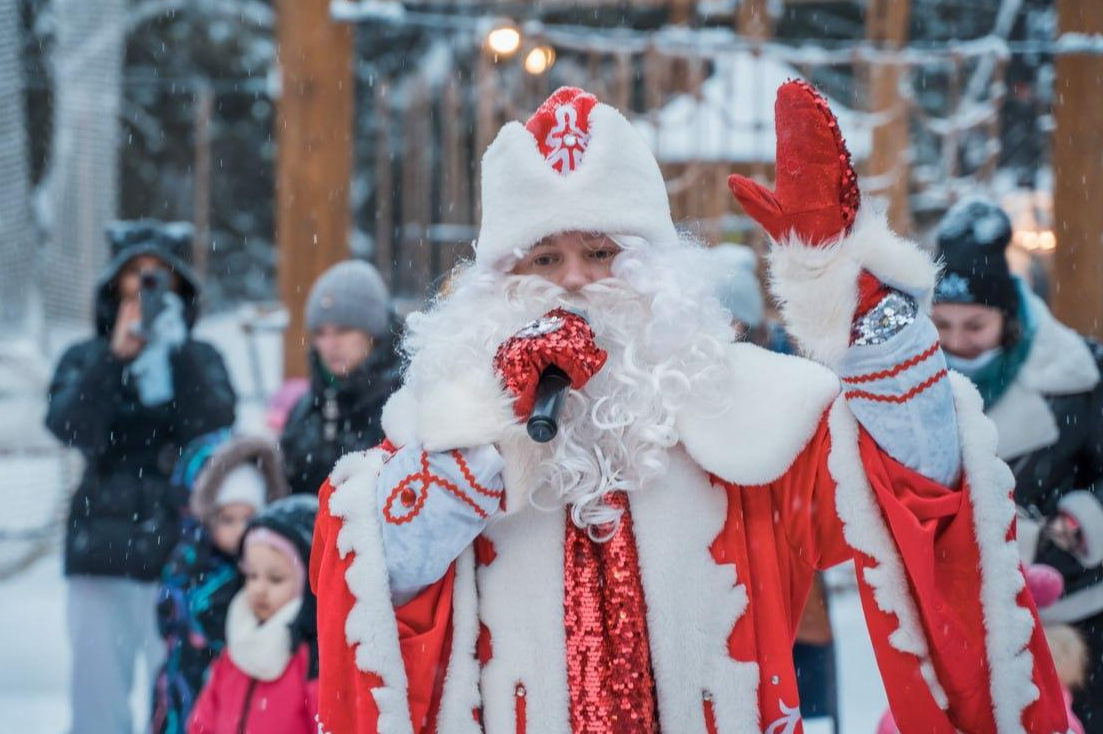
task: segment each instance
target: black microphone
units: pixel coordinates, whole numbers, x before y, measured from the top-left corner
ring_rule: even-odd
[[[534,441],[541,443],[550,442],[558,433],[558,422],[571,386],[571,381],[568,375],[554,364],[542,371],[537,387],[534,407],[527,423],[527,432]]]

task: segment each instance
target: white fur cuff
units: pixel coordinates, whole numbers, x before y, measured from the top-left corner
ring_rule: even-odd
[[[501,386],[493,372],[488,369],[459,372],[454,379],[418,388],[404,386],[391,397],[383,411],[382,424],[389,440],[398,446],[417,441],[429,452],[478,447],[497,442],[516,421],[513,411],[513,399]]]
[[[928,311],[938,270],[931,257],[914,243],[898,236],[889,229],[883,214],[868,213],[862,209],[851,233],[829,245],[813,247],[794,239],[788,239],[773,246],[769,256],[771,292],[780,306],[786,327],[800,345],[806,355],[833,368],[839,365],[849,345],[852,319],[858,304],[858,277],[865,269],[887,285],[916,298],[924,312]]]
[[[1076,490],[1062,497],[1058,504],[1059,510],[1075,519],[1081,529],[1084,547],[1076,553],[1077,559],[1084,567],[1091,568],[1103,564],[1103,506],[1095,495],[1085,490]]]

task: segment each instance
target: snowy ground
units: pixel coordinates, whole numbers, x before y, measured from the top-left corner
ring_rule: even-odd
[[[65,586],[57,549],[9,579],[0,579],[0,734],[64,734],[69,722],[67,691],[69,660],[65,624]],[[239,429],[264,431],[263,397],[276,389],[281,378],[280,335],[271,327],[279,322],[279,314],[258,319],[246,310],[205,319],[196,330],[201,337],[214,343],[224,355],[240,400]],[[841,734],[873,734],[886,703],[857,598],[851,587],[832,595],[831,614],[837,642],[841,699]],[[0,511],[0,531],[15,518],[34,523],[52,505],[30,501],[27,486],[40,493],[58,493],[57,482],[44,481],[52,472],[29,466],[27,457],[15,458],[11,452],[13,444],[41,446],[41,413],[44,404],[40,401],[0,412],[0,495],[5,503]],[[144,683],[131,702],[137,723],[146,720],[148,684]],[[831,734],[831,726],[825,722],[807,722],[806,734]],[[11,393],[0,384],[0,398],[9,409]],[[241,326],[249,321],[258,326],[251,337]],[[38,482],[28,483],[17,478],[32,471]],[[35,374],[31,382],[41,387],[48,375]],[[0,369],[0,383],[6,381]]]

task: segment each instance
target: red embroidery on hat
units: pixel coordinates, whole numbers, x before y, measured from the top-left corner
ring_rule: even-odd
[[[577,169],[590,142],[589,114],[598,101],[596,97],[578,88],[563,87],[550,96],[527,122],[526,127],[536,140],[539,150],[554,170],[564,174]]]

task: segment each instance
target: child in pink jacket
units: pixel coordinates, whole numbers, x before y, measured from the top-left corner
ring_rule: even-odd
[[[230,603],[226,627],[226,648],[210,669],[208,678],[189,718],[188,734],[311,734],[317,731],[316,717],[318,704],[315,601],[306,581],[317,499],[310,495],[296,495],[274,503],[252,520],[242,541],[241,564],[245,579],[244,587]]]

